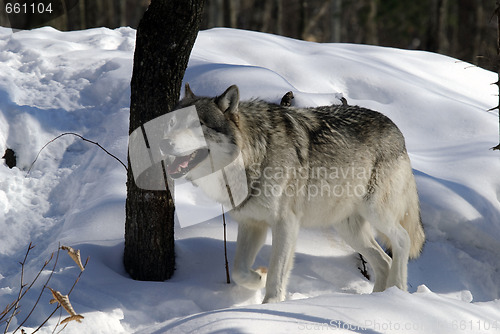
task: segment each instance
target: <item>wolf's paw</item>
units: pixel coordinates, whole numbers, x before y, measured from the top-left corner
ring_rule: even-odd
[[[273,297],[269,296],[266,295],[262,303],[264,304],[271,303],[275,303],[280,302],[285,300],[285,298],[283,297],[271,296]]]
[[[284,289],[273,289],[272,287],[268,288],[266,292],[265,297],[262,303],[264,304],[269,303],[275,303],[283,301],[286,299],[285,296],[286,293]]]
[[[386,289],[395,286],[401,290],[403,291],[407,291],[407,284],[406,279],[400,278],[402,277],[397,277],[391,273],[388,278],[387,280]]]
[[[233,271],[232,277],[235,282],[239,285],[251,290],[258,290],[264,288],[266,284],[267,272],[267,268],[263,267],[260,267],[255,270],[249,270],[245,272],[236,270]]]

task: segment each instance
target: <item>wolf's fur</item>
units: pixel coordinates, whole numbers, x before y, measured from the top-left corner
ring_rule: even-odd
[[[234,154],[231,147],[241,149],[248,183],[249,195],[231,214],[239,224],[235,260],[232,276],[235,282],[250,289],[266,288],[264,303],[285,300],[287,283],[293,264],[294,250],[300,226],[334,226],[346,242],[365,257],[375,272],[374,291],[382,291],[392,286],[407,290],[407,258],[418,256],[425,240],[420,218],[419,203],[416,186],[403,136],[395,124],[385,116],[377,112],[356,106],[329,106],[314,108],[291,108],[259,101],[240,102],[238,88],[232,85],[220,96],[214,98],[196,97],[186,85],[186,92],[178,107],[196,106],[206,140],[220,145],[219,155],[229,161]],[[272,229],[272,254],[268,271],[251,269],[257,254],[264,243],[268,228]],[[192,176],[204,168],[205,160],[192,168],[186,176],[211,196],[218,200],[217,192],[225,190],[225,185],[203,184]],[[374,238],[372,227],[379,232],[392,250],[392,259],[383,250]]]

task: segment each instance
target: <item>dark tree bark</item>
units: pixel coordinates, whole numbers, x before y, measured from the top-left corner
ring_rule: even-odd
[[[330,37],[330,42],[337,43],[341,43],[341,33],[342,1],[340,0],[330,0],[330,32],[331,30]]]
[[[236,28],[237,26],[237,20],[239,5],[239,1],[231,0],[224,0],[224,25],[225,27]]]
[[[153,0],[138,26],[131,84],[130,133],[145,123],[172,110],[178,100],[182,81],[192,47],[196,38],[202,16],[203,0]],[[133,279],[161,281],[170,278],[173,274],[175,267],[174,238],[174,207],[172,197],[168,191],[149,191],[140,189],[135,185],[129,160],[129,168],[127,186],[124,264],[127,271]]]
[[[497,49],[497,67],[498,79],[496,83],[495,83],[499,88],[499,93],[500,91],[500,0],[497,0],[496,3],[495,15],[497,16],[497,45],[496,43]],[[498,109],[499,111],[499,138],[500,136],[500,93],[499,96],[499,104],[495,107],[489,110],[493,110]],[[500,141],[499,144],[491,149],[495,150],[500,150]]]
[[[366,22],[366,43],[374,45],[378,45],[378,36],[377,13],[377,0],[369,0],[368,3],[368,8],[369,6]]]
[[[306,29],[309,21],[308,12],[308,0],[300,0],[300,7],[299,26],[300,33],[299,34],[299,38],[304,39],[308,36],[305,36]]]
[[[448,0],[432,0],[430,8],[430,19],[428,33],[428,44],[426,49],[433,52],[444,53],[448,52],[449,42],[447,37],[448,5]]]

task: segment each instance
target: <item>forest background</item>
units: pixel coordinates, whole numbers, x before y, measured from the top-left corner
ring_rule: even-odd
[[[496,62],[496,18],[494,14],[496,4],[495,0],[430,0],[410,1],[388,0],[206,0],[204,14],[201,30],[216,27],[230,27],[271,33],[309,41],[324,42],[367,44],[429,51],[451,56],[496,72]],[[62,31],[87,29],[97,27],[115,28],[125,26],[136,28],[144,12],[149,4],[149,0],[52,0],[51,3],[59,3],[60,15],[46,20],[37,13],[24,17],[27,22],[25,28],[32,28],[49,25]],[[0,13],[0,26],[10,27],[12,21],[3,9]]]

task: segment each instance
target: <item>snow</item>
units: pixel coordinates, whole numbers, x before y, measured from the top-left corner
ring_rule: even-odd
[[[331,230],[302,230],[286,302],[262,305],[263,291],[253,292],[225,282],[222,217],[187,227],[176,226],[177,269],[173,278],[164,282],[141,282],[130,279],[122,266],[126,169],[95,146],[68,135],[48,145],[27,176],[27,171],[41,147],[62,132],[76,132],[100,144],[126,162],[127,153],[130,82],[136,31],[128,28],[60,32],[51,28],[17,32],[0,28],[0,153],[11,147],[17,154],[18,166],[12,169],[0,163],[0,308],[14,300],[19,290],[20,264],[30,241],[35,245],[25,267],[25,281],[30,280],[61,243],[80,250],[84,259],[90,256],[88,265],[70,297],[74,309],[85,317],[82,323],[71,322],[66,331],[73,333],[215,333],[285,333],[326,331],[370,333],[483,333],[500,332],[500,186],[498,153],[488,149],[498,143],[498,112],[485,111],[497,104],[496,74],[438,54],[361,45],[310,43],[262,33],[217,28],[200,32],[184,79],[197,95],[217,95],[233,84],[239,85],[242,99],[258,98],[278,103],[285,92],[293,90],[297,106],[313,106],[337,103],[343,95],[350,103],[377,110],[391,117],[405,135],[419,191],[427,241],[421,257],[409,263],[409,293],[392,288],[384,292],[369,294],[374,284],[363,277],[357,267],[361,265],[357,255]],[[80,270],[63,252],[49,286],[66,294]],[[49,272],[45,269],[41,279],[23,299],[21,312],[9,327],[14,330],[32,306]],[[37,308],[24,327],[35,328],[55,307],[49,304],[50,292],[45,291]],[[236,223],[228,217],[228,254],[231,262],[235,253]],[[267,265],[270,253],[270,235],[256,262],[256,266]],[[52,333],[58,314],[39,332]],[[179,203],[193,206],[190,197]]]

